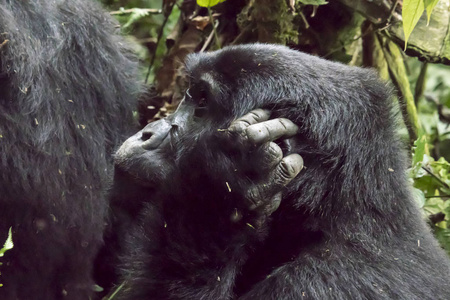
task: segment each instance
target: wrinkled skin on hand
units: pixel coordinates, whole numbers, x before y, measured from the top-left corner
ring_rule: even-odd
[[[288,139],[298,133],[298,126],[289,120],[284,118],[280,118],[269,120],[270,114],[269,110],[257,109],[244,116],[234,121],[228,129],[230,143],[236,142],[245,146],[249,149],[257,149],[253,153],[253,161],[254,171],[260,174],[265,174],[260,181],[248,188],[245,199],[248,201],[248,208],[251,210],[259,210],[269,215],[277,209],[280,203],[282,194],[282,188],[292,181],[297,175],[303,167],[303,160],[299,154],[293,154],[283,157],[283,150],[273,141]]]

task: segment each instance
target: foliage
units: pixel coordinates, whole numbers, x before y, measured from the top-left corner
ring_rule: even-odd
[[[12,238],[12,229],[10,228],[8,232],[8,236],[7,239],[4,244],[3,248],[0,249],[0,257],[3,257],[5,252],[13,248],[14,246]],[[2,287],[4,285],[0,283],[0,287]],[[2,265],[1,261],[0,263],[0,267]],[[1,276],[1,271],[0,274]]]
[[[425,8],[427,12],[427,24],[429,24],[431,16],[431,14],[434,8],[438,2],[440,0],[424,0],[425,6]]]
[[[432,12],[439,0],[404,0],[403,3],[402,15],[403,21],[403,26],[405,37],[405,48],[410,35],[425,10],[426,10],[427,14],[427,23],[429,24]]]
[[[418,190],[419,200],[423,207],[425,213],[431,220],[435,217],[437,217],[436,222],[433,226],[433,228],[439,241],[450,254],[450,201],[448,201],[450,194],[450,164],[442,157],[436,161],[431,157],[425,154],[422,161],[417,163],[412,170],[411,174],[414,179],[414,187]],[[417,155],[418,151],[414,154]]]
[[[212,7],[216,5],[225,1],[227,0],[197,0],[197,4],[201,7]]]
[[[450,79],[448,75],[450,68],[442,65],[430,65],[429,68],[427,82],[425,89],[425,95],[418,104],[418,113],[423,126],[418,139],[413,147],[412,166],[410,173],[416,192],[417,198],[426,215],[430,220],[433,229],[441,245],[450,253],[450,164],[447,160],[450,156],[450,147],[448,147],[450,140],[449,124],[440,119],[436,106],[439,105],[446,107],[450,104],[450,92],[448,88],[450,85]],[[417,69],[419,63],[416,61],[411,61],[409,66],[413,69]],[[429,99],[439,99],[437,104]],[[415,81],[412,77],[410,81]]]
[[[134,38],[129,41],[135,45],[135,50],[141,60],[147,62],[151,61],[152,55],[155,55],[154,64],[150,74],[149,82],[153,81],[155,72],[161,65],[162,59],[167,52],[167,48],[165,42],[157,43],[156,37],[159,35],[159,31],[164,23],[165,18],[162,11],[163,5],[163,0],[102,0],[107,5],[121,25],[121,31],[126,34],[130,34]],[[175,5],[168,18],[167,24],[163,28],[162,40],[164,41],[167,36],[174,28],[180,16],[180,10],[178,5]],[[148,69],[141,69],[143,79]],[[150,13],[151,9],[159,11],[156,13]],[[148,36],[155,37],[149,40]]]
[[[131,13],[126,23],[122,26],[122,30],[126,30],[133,24],[145,17],[149,15],[149,14],[148,10],[136,8],[131,9]],[[122,7],[121,10],[124,10]]]
[[[324,5],[328,3],[326,0],[297,0],[301,3],[307,5]]]
[[[4,253],[9,250],[13,248],[14,246],[12,238],[12,234],[11,227],[8,232],[8,236],[7,239],[4,244],[3,248],[0,249],[0,257],[4,256]]]

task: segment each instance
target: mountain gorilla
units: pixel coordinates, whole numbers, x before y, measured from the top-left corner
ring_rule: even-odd
[[[14,246],[0,260],[0,300],[18,300],[89,299],[93,292],[92,268],[94,258],[101,243],[107,208],[105,193],[112,170],[112,153],[132,128],[132,110],[137,87],[135,75],[136,65],[120,37],[116,33],[116,24],[94,1],[82,0],[26,0],[20,1],[0,0],[0,246],[5,242],[10,227]]]
[[[405,158],[401,144],[395,135],[394,119],[391,115],[389,94],[372,71],[331,62],[279,46],[257,44],[231,47],[216,52],[193,54],[187,59],[186,68],[190,83],[183,102],[172,116],[151,124],[125,142],[117,154],[114,205],[123,213],[126,206],[129,219],[140,216],[128,238],[128,250],[123,261],[124,281],[116,299],[406,299],[449,299],[450,262],[431,234],[413,200],[405,174]],[[303,161],[297,154],[303,156],[305,169],[297,176]]]

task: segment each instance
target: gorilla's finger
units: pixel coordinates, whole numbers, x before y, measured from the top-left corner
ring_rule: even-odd
[[[256,144],[260,144],[276,140],[283,137],[285,138],[294,136],[298,131],[298,126],[291,121],[287,119],[283,118],[279,118],[271,120],[249,126],[246,130],[247,135],[250,142]]]
[[[280,205],[282,196],[282,192],[279,192],[274,195],[270,194],[270,191],[268,190],[266,185],[258,185],[250,189],[248,193],[248,206],[250,210],[263,212],[267,215],[269,215],[275,211]]]
[[[295,178],[299,173],[303,167],[303,161],[302,157],[298,154],[292,154],[283,158],[277,167],[269,177],[267,185],[269,189],[274,189],[275,191],[281,187],[279,186],[285,186]]]
[[[263,182],[257,184],[248,190],[247,197],[246,197],[249,203],[249,210],[257,210],[262,209],[264,212],[269,213],[273,212],[278,207],[281,200],[281,189],[294,179],[299,173],[303,167],[303,160],[301,156],[297,154],[291,154],[291,155],[284,157],[268,178]]]
[[[258,169],[265,170],[270,170],[275,168],[280,162],[283,158],[283,154],[282,150],[276,143],[272,142],[263,145],[258,149],[258,153],[254,156],[256,157],[260,157],[257,162],[258,164]]]
[[[270,116],[270,111],[262,109],[256,109],[254,110],[253,110],[249,113],[233,121],[228,129],[232,132],[237,132],[239,133],[244,131],[248,126],[261,122],[268,120]]]
[[[264,212],[267,214],[265,215],[270,215],[277,210],[280,205],[282,197],[282,192],[278,192],[278,193],[274,195],[271,199],[271,200],[266,206],[264,210]]]

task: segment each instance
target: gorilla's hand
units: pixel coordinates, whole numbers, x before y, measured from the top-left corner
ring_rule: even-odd
[[[259,174],[259,180],[247,189],[245,197],[249,209],[268,215],[274,212],[279,206],[283,187],[296,177],[303,167],[303,160],[301,156],[297,154],[293,154],[283,157],[283,151],[275,141],[279,142],[292,137],[298,132],[298,127],[288,119],[280,118],[269,120],[270,114],[269,110],[256,109],[233,122],[228,129],[228,138],[230,143],[242,145],[247,149],[249,154],[247,163],[251,165],[254,173]]]

